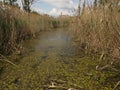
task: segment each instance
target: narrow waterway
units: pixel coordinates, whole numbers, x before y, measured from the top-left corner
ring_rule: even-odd
[[[63,77],[65,72],[64,71],[66,67],[63,63],[68,63],[70,62],[64,60],[69,57],[73,57],[75,54],[75,48],[72,44],[72,39],[70,33],[65,29],[63,30],[61,29],[59,30],[45,32],[41,32],[38,37],[37,39],[33,39],[25,41],[23,44],[24,47],[23,54],[19,56],[17,54],[16,56],[14,55],[9,58],[13,59],[15,59],[14,60],[18,67],[15,67],[8,64],[8,67],[5,68],[3,74],[2,72],[1,78],[3,82],[0,83],[0,87],[4,89],[17,90],[17,89],[22,90],[35,90],[37,87],[37,90],[38,90],[42,89],[44,85],[46,85],[50,84],[52,79],[54,79],[63,80],[59,78],[65,78]],[[62,71],[64,72],[61,72]]]
[[[75,53],[75,47],[73,47],[72,42],[73,44],[72,39],[72,38],[68,30],[57,30],[55,31],[47,32],[43,32],[39,35],[38,39],[32,40],[30,40],[24,43],[26,45],[24,46],[28,48],[32,51],[33,50],[35,52],[40,52],[45,53],[43,54],[47,56],[46,57],[50,56],[50,54],[54,53],[56,58],[56,56],[58,56],[67,55],[65,56],[70,55],[74,55]]]
[[[23,52],[21,55],[12,55],[9,57],[11,61],[16,62],[14,63],[18,66],[17,67],[13,66],[12,65],[3,63],[4,67],[2,71],[2,73],[0,73],[0,90],[67,90],[70,88],[75,88],[79,90],[104,90],[105,86],[103,87],[98,80],[100,76],[99,72],[95,71],[95,67],[97,64],[97,60],[94,60],[89,57],[84,56],[82,53],[78,55],[77,53],[77,49],[73,44],[72,38],[71,35],[68,30],[64,29],[63,29],[58,30],[45,32],[41,32],[39,35],[37,39],[33,39],[25,41],[23,44],[24,47]],[[54,83],[57,89],[45,89],[45,87],[48,87],[52,84],[50,83]]]

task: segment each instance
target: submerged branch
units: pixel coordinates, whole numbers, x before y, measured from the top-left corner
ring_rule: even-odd
[[[18,66],[9,60],[4,56],[1,54],[0,55],[0,61],[4,61],[16,67],[18,67]]]

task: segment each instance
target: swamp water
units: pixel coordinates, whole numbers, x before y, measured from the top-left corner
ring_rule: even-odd
[[[1,67],[2,65],[0,76],[0,90],[77,90],[112,90],[114,84],[110,85],[112,84],[107,83],[106,79],[108,76],[112,76],[113,74],[108,72],[106,73],[101,73],[95,70],[95,68],[98,63],[98,61],[93,59],[92,57],[86,56],[85,57],[83,53],[78,54],[78,51],[74,44],[72,40],[71,34],[66,30],[58,30],[54,31],[49,31],[40,33],[39,37],[36,39],[28,40],[23,43],[24,47],[23,53],[20,55],[15,55],[15,54],[8,57],[10,61],[11,60],[18,66],[16,67],[4,62],[0,63]]]

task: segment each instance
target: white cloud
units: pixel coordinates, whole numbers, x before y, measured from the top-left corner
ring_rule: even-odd
[[[72,0],[41,0],[41,1],[55,6],[56,7],[63,9],[69,9],[74,8],[74,5]]]
[[[34,7],[36,6],[30,8],[32,9],[30,10],[35,11],[41,14],[45,14],[48,13],[38,7]]]
[[[52,8],[50,12],[49,11],[49,15],[56,16],[58,16],[62,14],[63,15],[67,15],[71,14],[67,11],[69,10],[60,9]]]
[[[54,15],[58,13],[56,8],[53,8],[49,13],[50,15]]]
[[[41,14],[49,14],[55,16],[62,14],[61,13],[61,11],[63,15],[70,15],[69,11],[72,10],[72,9],[77,7],[77,5],[72,1],[74,0],[35,0],[35,1],[31,6],[32,11],[36,11]],[[41,3],[47,3],[48,5],[52,5],[52,9],[50,11],[43,9],[45,8],[41,9],[41,6],[40,8],[38,4]],[[17,2],[21,8],[22,9],[23,9],[22,6],[22,1],[24,0],[17,0]],[[48,7],[50,6],[45,6]],[[51,9],[51,6],[50,7]]]

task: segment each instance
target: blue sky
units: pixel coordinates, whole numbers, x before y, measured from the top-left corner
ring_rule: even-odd
[[[34,0],[33,4],[31,6],[31,10],[37,11],[38,13],[43,14],[48,14],[53,16],[57,16],[61,14],[62,13],[64,15],[71,15],[74,13],[72,11],[76,9],[77,9],[78,6],[79,0],[40,0]],[[80,1],[81,1],[81,7],[84,1],[89,2],[89,4],[93,3],[94,0],[81,0]],[[22,1],[24,0],[17,0],[18,3],[21,7],[22,5]],[[0,1],[4,1],[2,0],[0,0]]]
[[[39,13],[44,14],[48,14],[53,16],[57,16],[61,14],[62,13],[64,15],[71,15],[72,14],[72,10],[77,9],[79,0],[34,0],[34,2],[31,6],[31,9],[38,12]],[[86,1],[93,2],[93,0],[85,0]],[[84,0],[81,0],[81,6],[82,4],[84,1]],[[21,0],[18,0],[19,3]]]
[[[77,8],[78,0],[37,0],[39,1],[35,1],[33,5],[32,4],[31,9],[37,11],[37,12],[51,15],[56,16],[61,14],[61,13],[65,15],[72,14],[70,13],[72,9]]]
[[[53,16],[57,16],[61,14],[62,13],[64,15],[71,15],[74,13],[72,11],[78,8],[78,6],[79,0],[34,0],[33,4],[31,5],[31,9],[38,12],[38,13],[43,14],[48,14]],[[95,0],[80,0],[81,5],[82,7],[83,2],[85,1],[88,3],[86,4],[92,5],[94,1]],[[18,3],[21,7],[22,5],[22,3],[20,3],[24,0],[17,0]],[[4,1],[2,0],[0,0],[0,1]]]

